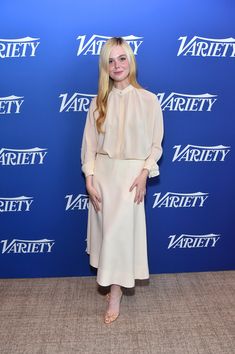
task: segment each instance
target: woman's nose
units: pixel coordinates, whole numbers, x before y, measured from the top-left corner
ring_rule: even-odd
[[[114,63],[115,68],[118,68],[119,67],[119,63],[118,60],[115,60]]]

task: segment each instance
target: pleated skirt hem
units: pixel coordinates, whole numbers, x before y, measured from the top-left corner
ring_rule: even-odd
[[[91,255],[90,258],[90,262],[89,262],[92,267],[98,269],[97,275],[97,279],[96,280],[99,285],[105,287],[115,284],[128,288],[133,288],[135,285],[135,280],[146,280],[150,278],[148,270],[146,273],[146,268],[144,269],[137,269],[135,275],[134,273],[133,277],[131,281],[129,275],[128,277],[126,273],[120,272],[116,273],[110,277],[110,272],[105,271],[100,269],[98,263],[91,260]],[[90,255],[89,253],[86,254]]]

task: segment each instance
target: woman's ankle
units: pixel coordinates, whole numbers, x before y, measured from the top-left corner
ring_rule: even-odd
[[[121,295],[123,293],[122,290],[121,286],[114,284],[112,286],[111,284],[110,293],[116,295]]]

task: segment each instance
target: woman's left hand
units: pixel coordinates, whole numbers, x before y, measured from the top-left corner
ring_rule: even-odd
[[[148,171],[147,169],[143,169],[139,176],[137,176],[130,188],[129,191],[131,192],[136,186],[136,192],[134,202],[138,202],[136,203],[138,204],[144,200],[144,197],[146,193],[146,182],[148,175]]]

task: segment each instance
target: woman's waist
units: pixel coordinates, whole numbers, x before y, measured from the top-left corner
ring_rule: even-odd
[[[120,160],[137,161],[145,161],[145,158],[143,158],[135,156],[130,155],[130,156],[123,154],[110,154],[106,152],[97,152],[96,157],[99,158],[103,158],[115,160]]]

